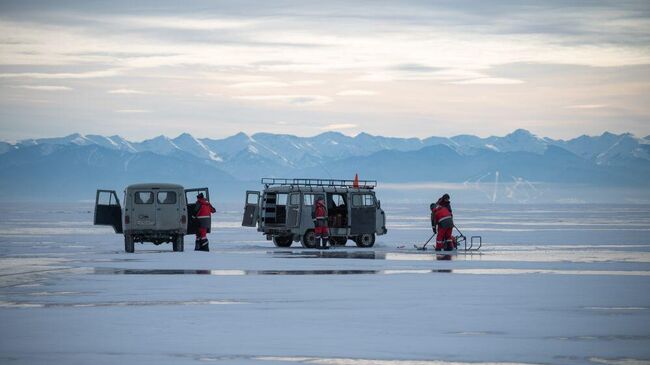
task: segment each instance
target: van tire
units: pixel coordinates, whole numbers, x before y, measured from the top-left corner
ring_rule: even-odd
[[[311,248],[311,249],[320,247],[319,246],[316,242],[314,230],[308,230],[301,238],[301,244],[303,248]]]
[[[282,247],[286,248],[291,246],[293,242],[293,238],[290,234],[290,236],[273,236],[273,242],[276,247]]]
[[[363,234],[356,237],[355,242],[358,247],[367,248],[373,247],[375,242],[375,234]]]
[[[134,251],[134,242],[133,237],[129,234],[128,234],[124,236],[124,238],[125,252],[129,253],[133,253]]]
[[[175,236],[172,243],[174,252],[183,252],[184,250],[184,235],[180,234]]]
[[[339,246],[341,247],[346,245],[347,241],[347,237],[330,237],[330,241],[333,246]]]

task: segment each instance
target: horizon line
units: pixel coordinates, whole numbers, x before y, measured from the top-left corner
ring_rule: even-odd
[[[482,137],[478,135],[466,133],[457,134],[452,136],[444,136],[432,135],[425,137],[398,137],[360,132],[355,135],[346,134],[340,131],[328,131],[308,136],[300,136],[295,134],[267,132],[261,131],[250,134],[242,131],[223,137],[198,137],[188,132],[182,132],[175,137],[171,137],[164,134],[160,134],[155,136],[138,140],[131,140],[118,134],[107,135],[91,133],[83,134],[85,133],[76,132],[61,136],[37,137],[26,138],[17,140],[0,139],[0,142],[4,142],[12,145],[16,145],[24,142],[45,139],[67,138],[68,137],[79,136],[85,139],[89,136],[98,136],[106,138],[118,137],[128,142],[140,143],[162,137],[172,140],[176,139],[184,135],[188,135],[198,140],[208,139],[211,140],[223,140],[242,134],[249,138],[261,134],[280,136],[286,136],[300,138],[315,138],[324,135],[332,134],[344,136],[350,138],[357,138],[362,135],[367,135],[373,137],[378,137],[400,139],[404,140],[415,139],[422,141],[432,138],[442,138],[451,139],[464,136],[470,136],[483,139],[492,138],[503,138],[521,131],[529,134],[534,137],[544,140],[549,139],[556,141],[568,141],[583,137],[599,137],[609,134],[616,136],[620,136],[629,135],[638,139],[648,139],[650,135],[646,136],[640,136],[631,132],[614,133],[609,131],[605,131],[600,134],[595,134],[591,135],[586,133],[566,139],[562,138],[557,139],[549,137],[537,135],[524,128],[518,128],[501,136],[497,135],[490,135],[486,137]]]

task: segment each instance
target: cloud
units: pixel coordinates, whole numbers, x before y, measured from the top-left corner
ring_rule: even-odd
[[[114,90],[110,90],[106,93],[113,94],[147,94],[147,92],[142,91],[138,90],[128,89],[112,89]]]
[[[333,124],[329,124],[321,128],[321,129],[326,130],[334,130],[349,129],[353,129],[358,127],[358,125],[357,124],[347,123],[337,123]]]
[[[290,81],[286,82],[266,80],[262,81],[242,82],[229,85],[227,87],[240,89],[271,88],[281,87],[298,86],[308,86],[324,84],[325,82],[324,80],[310,79],[304,80]]]
[[[123,70],[121,69],[109,69],[107,70],[95,71],[72,73],[44,73],[38,72],[16,73],[0,73],[0,78],[23,78],[46,79],[81,79],[100,78],[116,76],[121,74]]]
[[[344,90],[337,93],[336,94],[336,95],[343,96],[370,96],[379,94],[375,91],[367,90]]]
[[[602,104],[581,104],[579,105],[573,105],[567,106],[564,108],[571,109],[599,109],[608,107],[608,105]]]
[[[116,113],[132,114],[147,113],[151,113],[151,111],[150,110],[138,109],[121,109],[119,110],[115,110]]]
[[[236,99],[256,101],[265,101],[278,102],[287,104],[300,105],[314,105],[330,103],[332,99],[326,96],[318,95],[298,95],[289,94],[285,95],[254,95],[236,96],[232,98]]]
[[[450,84],[469,85],[507,85],[520,84],[525,83],[521,80],[504,78],[486,77],[481,78],[471,79],[465,80],[453,81],[449,82]]]
[[[255,21],[231,18],[201,18],[186,16],[121,16],[113,18],[95,18],[96,20],[111,23],[115,25],[131,28],[146,28],[163,29],[186,30],[201,30],[206,31],[230,29],[249,27],[256,23]]]
[[[13,86],[14,88],[18,88],[34,90],[43,91],[67,91],[72,90],[72,88],[65,86],[43,85],[20,85],[18,86]]]
[[[307,79],[305,80],[299,80],[291,82],[291,85],[300,86],[308,86],[325,84],[325,80],[313,79]]]
[[[290,85],[284,82],[272,81],[262,81],[260,82],[244,82],[228,85],[228,87],[240,89],[255,88],[266,88],[285,87]]]

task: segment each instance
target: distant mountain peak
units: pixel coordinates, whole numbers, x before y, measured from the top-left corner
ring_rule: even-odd
[[[231,138],[243,138],[250,139],[249,135],[244,132],[241,132],[241,131],[236,134],[230,137]]]
[[[173,139],[186,138],[190,138],[194,139],[194,138],[191,134],[187,132],[184,132],[182,133],[175,138]]]
[[[520,138],[520,139],[524,138],[528,138],[541,140],[542,139],[529,131],[525,129],[520,128],[506,135],[504,138]]]
[[[314,137],[346,137],[343,133],[336,131],[328,131],[317,135],[317,136]]]

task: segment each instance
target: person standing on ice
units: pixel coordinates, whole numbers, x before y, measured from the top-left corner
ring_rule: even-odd
[[[202,192],[197,195],[197,201],[195,204],[195,214],[199,223],[199,227],[196,234],[195,251],[209,251],[209,242],[207,238],[207,231],[211,224],[211,213],[215,213],[216,209],[211,204],[204,196]]]
[[[450,198],[449,194],[444,194],[435,204],[431,204],[431,223],[434,234],[437,233],[435,250],[439,251],[443,250],[450,251],[454,249],[454,240],[452,236],[452,231],[454,227],[452,209],[450,203]]]
[[[318,197],[315,204],[314,208],[314,212],[315,230],[314,229],[316,244],[317,247],[323,249],[327,248],[328,239],[329,234],[328,225],[328,215],[326,206],[325,201],[323,197]]]

